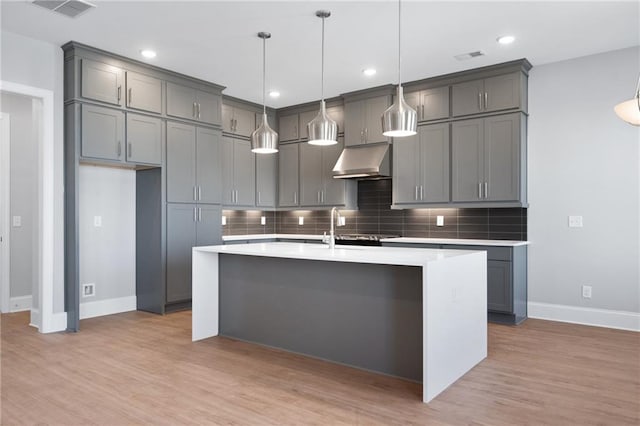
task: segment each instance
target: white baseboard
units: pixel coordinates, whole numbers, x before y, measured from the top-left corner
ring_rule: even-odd
[[[56,332],[65,331],[67,327],[67,312],[53,313],[51,319],[51,323],[48,329],[42,329],[40,325],[42,324],[42,317],[39,309],[31,308],[30,326],[37,328],[41,333],[52,333]]]
[[[41,319],[41,315],[39,309],[33,308],[31,310],[30,320],[30,324],[29,325],[38,329],[40,329]]]
[[[640,313],[625,311],[621,311],[579,307],[564,305],[552,304],[533,302],[528,302],[528,317],[533,318],[556,321],[594,326],[635,331],[640,332]]]
[[[10,298],[10,312],[20,312],[30,310],[32,306],[32,296],[23,296],[19,297],[14,297]]]
[[[80,319],[84,319],[108,315],[137,310],[137,300],[136,296],[129,296],[120,298],[110,299],[99,301],[80,303]]]

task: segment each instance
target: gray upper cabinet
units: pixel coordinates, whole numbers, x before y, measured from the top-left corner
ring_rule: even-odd
[[[127,154],[126,159],[128,162],[141,163],[155,165],[161,165],[162,159],[162,119],[131,113],[127,113]]]
[[[418,121],[427,121],[449,118],[449,86],[444,86],[405,94],[405,99],[409,105],[416,109]]]
[[[504,110],[522,107],[524,110],[524,98],[523,94],[525,90],[524,86],[526,82],[521,72],[517,72],[479,80],[475,80],[452,85],[452,106],[453,116],[461,116],[487,112]]]
[[[227,137],[222,137],[222,160],[223,190],[222,201],[224,205],[242,207],[251,207],[255,206],[256,187],[255,186],[255,154],[251,152],[251,145],[249,141]]]
[[[275,207],[276,203],[277,183],[277,174],[278,156],[275,154],[264,154],[256,155],[256,207]]]
[[[127,107],[129,108],[158,113],[162,113],[162,80],[156,78],[133,72],[127,70],[126,74],[127,98]]]
[[[334,106],[332,107],[327,107],[327,113],[336,123],[338,127],[338,133],[341,134],[345,132],[344,125],[344,110],[343,106]]]
[[[80,156],[84,158],[95,159],[120,161],[124,161],[125,122],[124,112],[118,110],[90,105],[83,104],[81,110],[81,149]]]
[[[110,104],[122,106],[122,94],[124,78],[124,71],[120,68],[103,63],[86,59],[82,59],[81,68],[82,68],[81,83],[81,96],[85,98],[91,99]]]
[[[367,99],[354,101],[346,102],[344,108],[345,144],[349,146],[387,141],[387,139],[382,133],[382,116],[384,112],[390,105],[390,96],[385,95]]]
[[[523,148],[526,142],[521,134],[524,118],[520,112],[478,119],[458,121],[452,124],[452,201],[457,202],[497,202],[522,201],[524,197],[523,154]]]
[[[280,145],[278,155],[278,205],[281,207],[295,207],[299,205],[299,150],[300,144],[287,144],[285,145]]]
[[[222,119],[223,131],[241,136],[249,137],[256,128],[256,113],[252,111],[223,104],[222,107]]]
[[[334,179],[332,173],[333,168],[338,158],[344,147],[343,138],[339,137],[339,144],[327,146],[316,146],[305,143],[300,144],[300,206],[321,206],[325,205],[336,206],[344,205],[347,203],[346,196],[346,183],[352,184],[354,182],[348,182],[342,179]]]
[[[299,140],[300,136],[299,127],[299,114],[292,114],[290,115],[279,116],[279,137],[281,142],[292,141]]]
[[[300,139],[308,140],[309,136],[308,131],[308,123],[314,119],[317,115],[319,111],[319,108],[317,112],[316,110],[303,112],[299,114],[300,134]]]
[[[417,135],[405,138],[394,144],[393,149],[394,166],[393,171],[393,204],[414,204],[447,203],[450,198],[449,158],[449,123],[442,123],[423,126],[419,126]]]
[[[182,85],[170,82],[167,82],[167,115],[182,118],[199,121],[211,124],[221,124],[221,96],[206,92]]]
[[[192,126],[180,123],[167,122],[167,198],[168,202],[189,203],[197,202],[204,203],[220,203],[220,131]]]

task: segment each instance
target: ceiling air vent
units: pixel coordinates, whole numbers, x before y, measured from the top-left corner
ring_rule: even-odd
[[[486,55],[485,54],[485,53],[481,51],[475,51],[471,52],[457,55],[454,56],[456,60],[462,61],[482,56]]]
[[[52,11],[59,13],[68,17],[74,18],[90,9],[95,8],[95,5],[81,0],[69,0],[65,1],[55,0],[37,0],[32,3]]]

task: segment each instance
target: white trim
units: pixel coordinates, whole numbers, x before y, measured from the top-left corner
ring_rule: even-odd
[[[528,317],[533,318],[594,326],[634,331],[640,332],[640,313],[627,311],[621,311],[579,307],[564,305],[552,304],[533,302],[528,302]]]
[[[39,135],[38,148],[39,148],[40,192],[41,197],[39,205],[38,217],[40,222],[39,249],[40,266],[38,280],[39,305],[31,308],[39,310],[41,323],[36,325],[41,333],[60,331],[57,325],[62,321],[54,319],[53,306],[53,279],[54,269],[53,265],[54,245],[53,235],[54,231],[54,94],[52,90],[43,89],[12,82],[0,81],[0,91],[15,93],[41,99],[42,103],[41,128]],[[66,326],[66,313],[65,315],[65,328]]]
[[[129,297],[124,297],[91,302],[81,303],[80,306],[80,319],[84,319],[108,315],[125,312],[134,311],[137,309],[137,300],[136,296],[127,296]]]
[[[10,312],[20,312],[24,311],[31,310],[32,306],[32,296],[28,295],[30,296],[26,296],[14,297],[10,298]]]
[[[40,311],[36,308],[32,307],[31,311],[30,320],[30,324],[28,325],[38,328],[38,324],[42,323],[41,322],[41,320]]]
[[[47,332],[57,332],[66,330],[67,326],[67,312],[60,312],[58,313],[54,313],[51,319],[50,330]]]
[[[2,210],[0,213],[0,233],[3,239],[1,247],[0,262],[0,312],[10,312],[10,232],[10,161],[10,115],[5,113],[0,113],[1,128],[0,161],[0,205]]]

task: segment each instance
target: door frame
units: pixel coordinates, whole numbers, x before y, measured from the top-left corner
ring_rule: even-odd
[[[0,229],[3,240],[0,248],[1,252],[0,263],[0,293],[1,297],[0,308],[0,312],[5,313],[10,312],[10,232],[10,126],[10,115],[5,113],[0,112],[0,130],[1,134],[0,153],[0,204],[1,208],[0,217]]]
[[[33,97],[41,102],[34,103],[34,117],[39,118],[38,139],[39,200],[38,213],[39,230],[38,241],[39,245],[37,254],[40,258],[38,276],[38,304],[31,307],[31,325],[37,327],[41,333],[46,333],[65,330],[66,326],[66,313],[60,314],[53,313],[54,290],[54,179],[54,94],[52,90],[44,89],[8,81],[0,81],[0,91]]]

